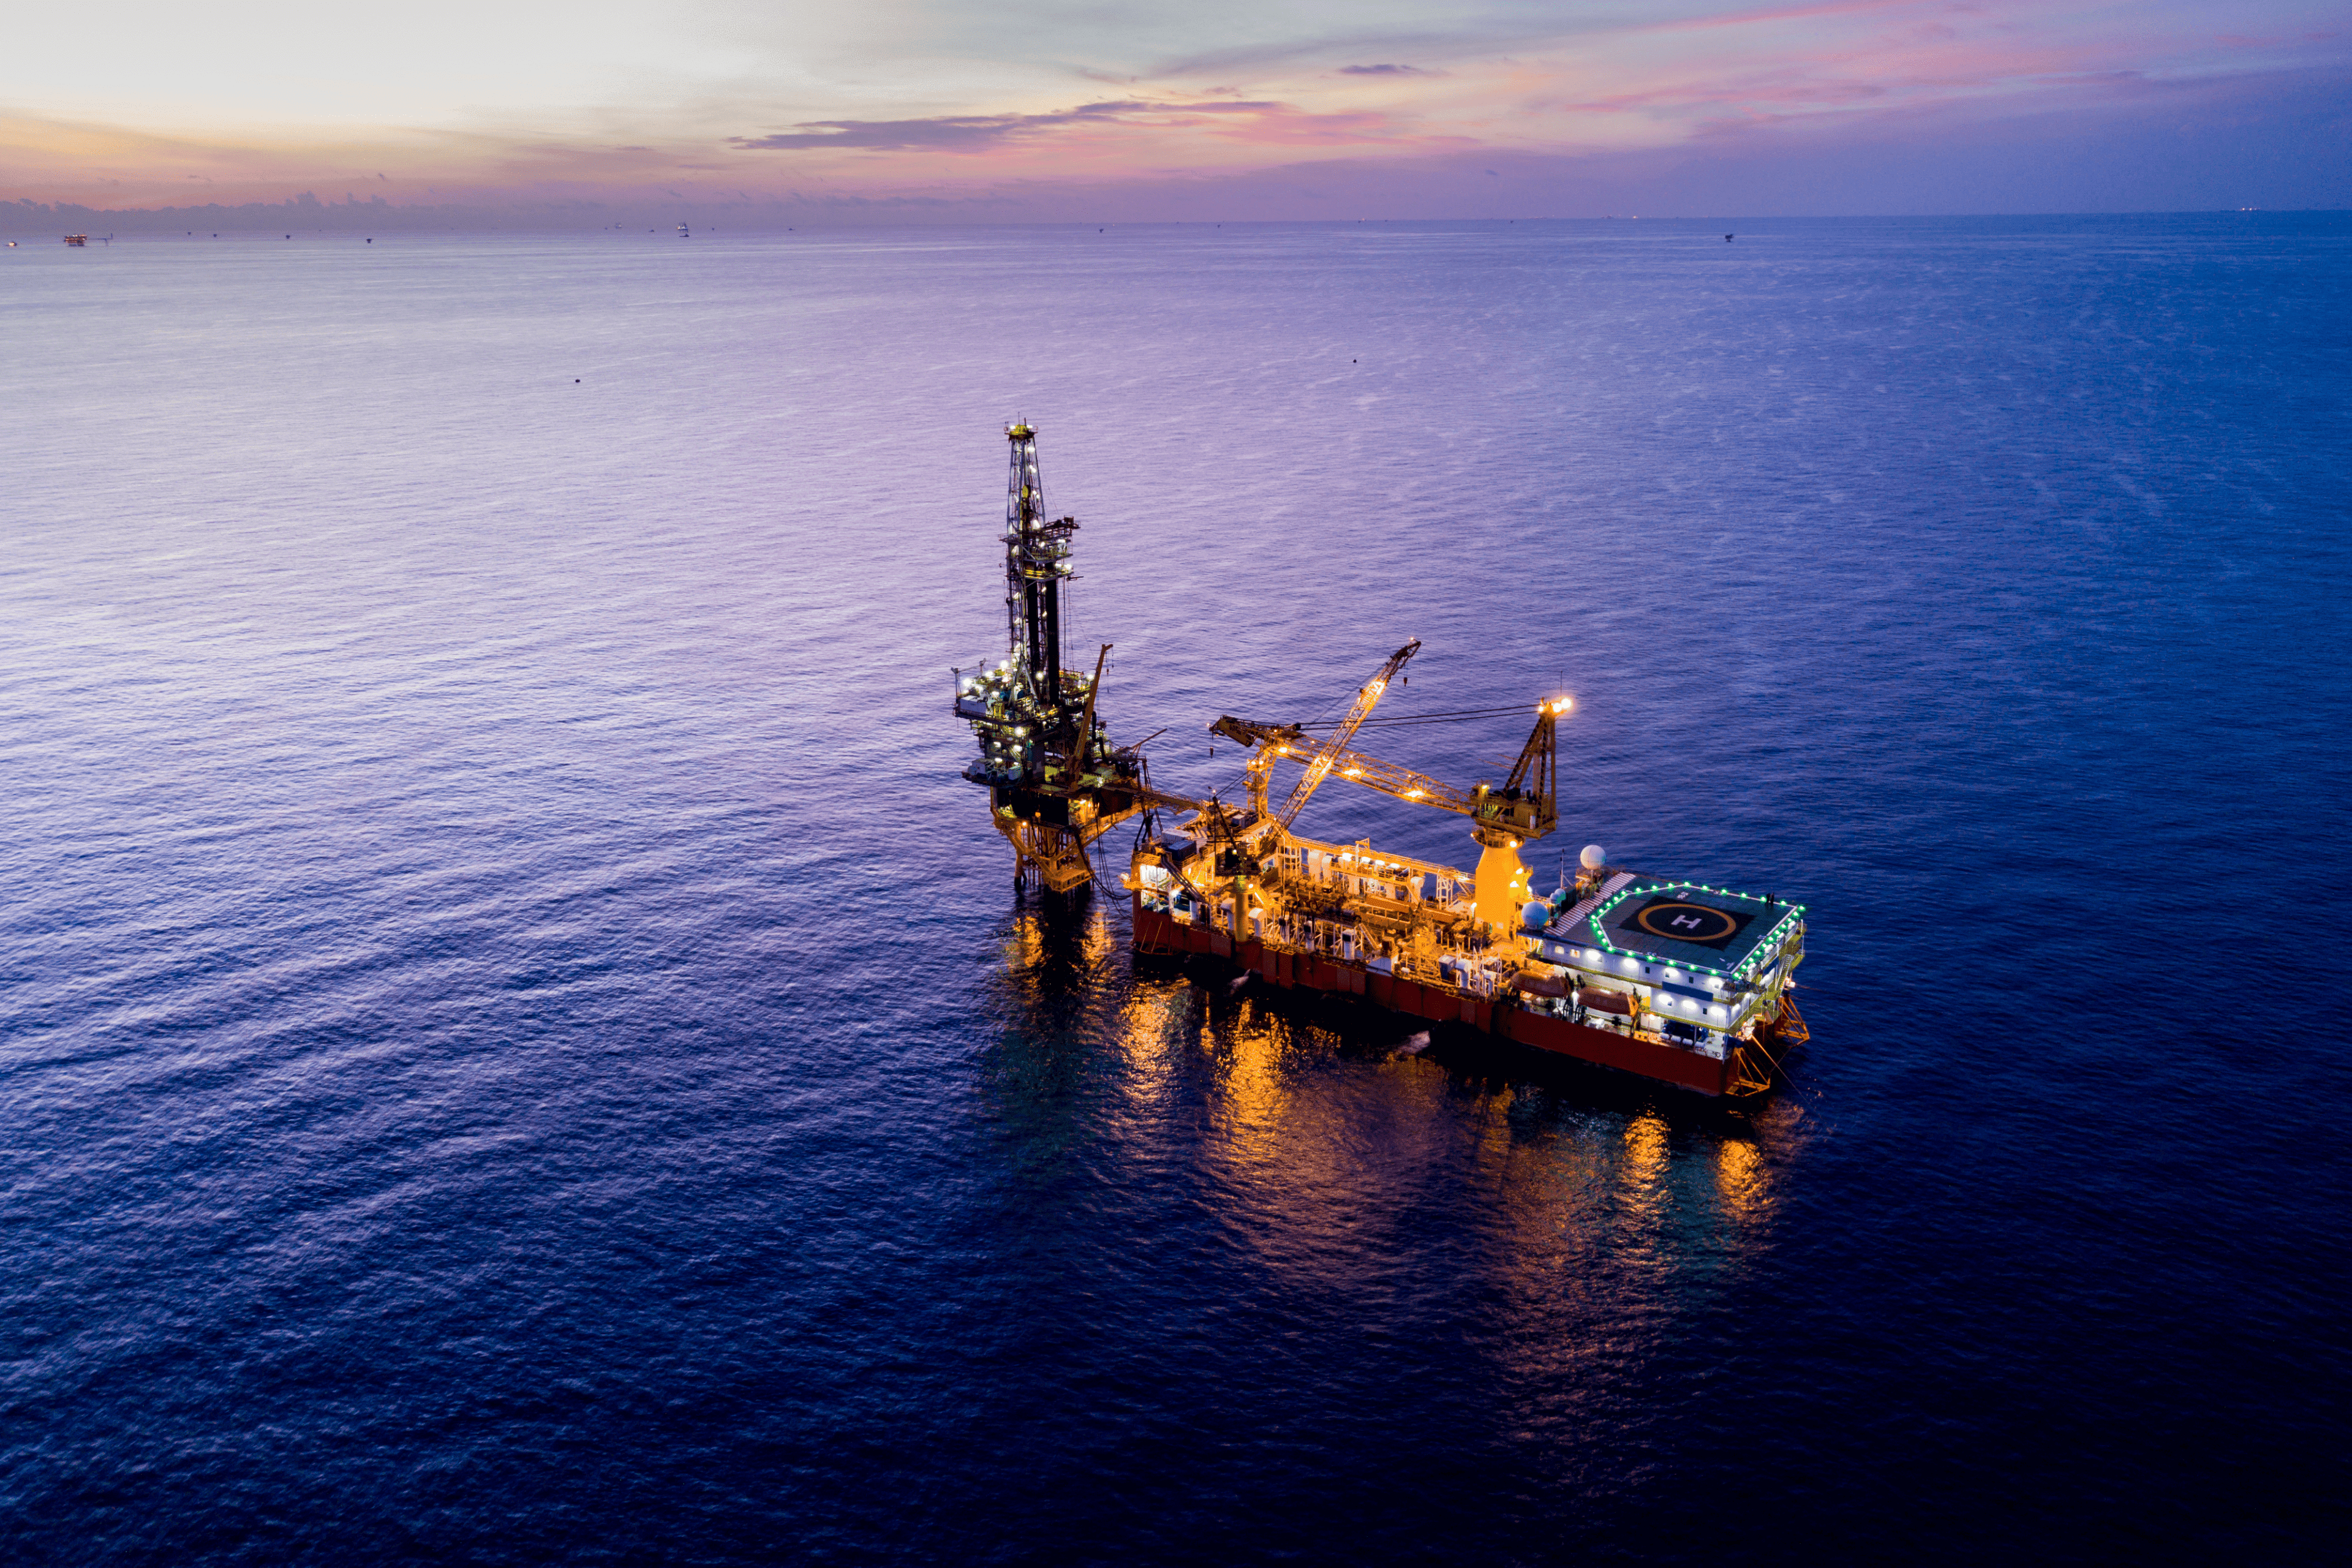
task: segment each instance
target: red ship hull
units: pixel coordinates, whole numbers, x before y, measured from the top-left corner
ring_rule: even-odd
[[[1131,897],[1134,946],[1146,954],[1202,954],[1225,959],[1284,989],[1297,988],[1357,996],[1391,1011],[1435,1022],[1454,1023],[1511,1041],[1596,1065],[1616,1068],[1713,1098],[1753,1091],[1770,1082],[1769,1071],[1745,1070],[1743,1046],[1721,1060],[1520,1007],[1507,1000],[1484,999],[1315,953],[1289,952],[1204,926],[1181,923],[1167,913],[1144,909],[1139,895]]]

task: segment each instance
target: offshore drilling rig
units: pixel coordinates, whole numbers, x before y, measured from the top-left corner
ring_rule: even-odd
[[[1006,427],[1010,454],[1004,533],[1007,653],[994,667],[955,670],[954,712],[972,725],[982,753],[962,771],[965,779],[989,787],[992,822],[1015,850],[1015,887],[1024,886],[1033,870],[1045,889],[1064,894],[1086,886],[1094,879],[1088,849],[1108,829],[1155,804],[1191,808],[1194,803],[1152,792],[1140,748],[1115,748],[1095,709],[1109,644],[1100,645],[1090,676],[1064,668],[1064,585],[1073,577],[1072,537],[1080,526],[1075,518],[1046,516],[1034,426],[1018,420]]]
[[[1801,905],[1611,866],[1598,845],[1585,847],[1578,875],[1547,900],[1532,896],[1520,848],[1557,828],[1558,721],[1574,707],[1565,695],[1533,703],[1534,725],[1506,783],[1463,788],[1356,749],[1378,703],[1422,647],[1416,639],[1394,650],[1334,725],[1271,724],[1224,715],[1210,730],[1249,747],[1246,806],[1170,795],[1152,788],[1140,746],[1114,747],[1097,708],[1109,643],[1099,647],[1089,675],[1064,668],[1063,628],[1076,519],[1046,515],[1033,427],[1020,421],[1006,427],[1011,460],[1004,532],[1007,655],[992,667],[955,670],[954,712],[971,724],[981,750],[962,776],[988,788],[992,822],[1015,850],[1015,883],[1070,893],[1096,880],[1089,849],[1114,825],[1140,817],[1125,878],[1139,954],[1196,954],[1234,963],[1275,987],[1340,994],[1715,1096],[1743,1098],[1768,1092],[1780,1065],[1774,1053],[1809,1037],[1790,994],[1806,931]],[[1332,777],[1467,817],[1481,852],[1475,875],[1371,847],[1316,841],[1293,831],[1308,800]],[[1529,710],[1517,704],[1412,716],[1394,722],[1492,721]],[[1279,763],[1297,763],[1301,774],[1279,807],[1272,804],[1271,773]],[[1161,830],[1159,809],[1185,814]]]

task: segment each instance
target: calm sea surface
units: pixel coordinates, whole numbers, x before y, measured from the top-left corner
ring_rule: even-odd
[[[2168,218],[1672,224],[1375,225],[572,238],[186,240],[0,251],[0,1553],[12,1563],[1465,1562],[1954,1555],[2318,1556],[2345,1526],[2347,946],[2352,713],[2352,219]],[[1103,710],[1175,790],[1231,782],[1208,720],[1313,716],[1413,635],[1428,645],[1387,712],[1580,697],[1562,730],[1561,833],[1536,856],[1539,888],[1575,848],[1809,903],[1808,1047],[1780,1100],[1748,1118],[1463,1039],[1400,1058],[1398,1020],[1264,1000],[1129,964],[1123,898],[1060,911],[1018,899],[949,707],[950,668],[1001,653],[1002,424],[1037,423],[1050,505],[1082,520],[1074,647],[1113,642]],[[1327,785],[1301,826],[1470,864],[1465,824]],[[1525,725],[1391,731],[1396,759],[1466,781],[1507,769]]]

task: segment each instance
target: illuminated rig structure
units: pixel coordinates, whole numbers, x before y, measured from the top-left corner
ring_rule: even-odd
[[[1156,803],[1189,807],[1194,803],[1154,794],[1139,748],[1114,748],[1095,706],[1110,643],[1100,646],[1090,677],[1063,668],[1063,586],[1073,576],[1072,536],[1080,526],[1074,517],[1046,517],[1034,427],[1017,421],[1006,427],[1011,459],[1003,533],[1008,652],[1001,662],[970,673],[955,669],[954,712],[971,723],[982,753],[962,771],[964,778],[989,787],[992,822],[1015,850],[1015,886],[1024,886],[1032,869],[1046,890],[1065,894],[1087,886],[1094,878],[1087,850],[1107,830]]]
[[[1336,993],[1718,1097],[1754,1098],[1771,1089],[1780,1050],[1808,1037],[1789,990],[1804,948],[1802,907],[1610,866],[1598,845],[1582,851],[1580,872],[1547,900],[1533,897],[1520,849],[1557,826],[1557,722],[1574,707],[1565,695],[1534,704],[1534,725],[1505,784],[1463,788],[1354,750],[1354,736],[1420,644],[1410,642],[1391,655],[1327,736],[1224,715],[1211,731],[1250,746],[1245,811],[1211,800],[1163,836],[1139,835],[1128,878],[1138,952],[1227,958],[1276,987]],[[1475,875],[1418,858],[1297,836],[1292,826],[1318,786],[1330,776],[1469,818],[1481,852]],[[1279,763],[1298,763],[1301,774],[1283,805],[1272,807],[1268,775]],[[1493,708],[1427,719],[1500,716]]]
[[[1413,639],[1392,652],[1327,733],[1223,715],[1209,729],[1248,748],[1245,807],[1154,790],[1140,746],[1114,747],[1096,707],[1109,643],[1086,676],[1063,668],[1064,586],[1071,577],[1075,518],[1045,516],[1034,428],[1018,421],[1006,428],[1011,452],[1004,539],[1008,653],[995,666],[955,672],[954,712],[972,725],[981,751],[962,774],[989,790],[992,822],[1014,848],[1016,887],[1034,871],[1045,889],[1067,894],[1095,881],[1089,849],[1112,826],[1139,818],[1123,888],[1130,893],[1134,948],[1142,955],[1202,955],[1232,963],[1274,987],[1353,996],[1398,1013],[1457,1026],[1713,1096],[1747,1099],[1769,1091],[1782,1050],[1808,1038],[1790,991],[1804,949],[1802,906],[1611,866],[1598,845],[1583,849],[1579,872],[1547,899],[1534,897],[1520,849],[1557,828],[1558,724],[1575,706],[1564,694],[1532,704],[1533,727],[1506,783],[1464,788],[1359,751],[1355,738],[1422,644]],[[1466,816],[1481,852],[1474,873],[1356,844],[1315,841],[1293,831],[1309,799],[1333,776],[1397,799]],[[1409,722],[1528,715],[1526,705],[1418,715]],[[1301,772],[1280,805],[1273,805],[1272,771],[1288,763]]]

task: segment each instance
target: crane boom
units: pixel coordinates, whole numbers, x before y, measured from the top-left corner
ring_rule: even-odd
[[[1315,777],[1337,775],[1397,798],[1474,816],[1475,795],[1403,766],[1379,760],[1336,743],[1337,736],[1325,742],[1307,736],[1296,726],[1274,726],[1225,716],[1212,726],[1213,733],[1256,748],[1268,763],[1276,759],[1299,760]]]
[[[1276,760],[1296,757],[1306,770],[1278,825],[1285,831],[1311,785],[1332,773],[1392,797],[1470,816],[1482,851],[1475,879],[1474,907],[1478,922],[1496,932],[1517,931],[1529,900],[1528,870],[1517,853],[1522,844],[1551,833],[1557,823],[1556,723],[1574,704],[1565,695],[1538,703],[1535,723],[1503,790],[1483,782],[1469,791],[1353,751],[1346,744],[1379,694],[1369,687],[1338,733],[1318,742],[1299,725],[1276,726],[1223,715],[1211,731],[1251,747],[1250,776],[1254,798],[1263,806],[1265,780]],[[1390,673],[1418,647],[1411,644],[1391,661]]]
[[[1066,763],[1066,774],[1074,782],[1087,771],[1085,766],[1092,740],[1093,716],[1102,672],[1108,654],[1115,645],[1108,643],[1101,645],[1093,676],[1089,683],[1084,710]]]
[[[1360,689],[1357,699],[1327,742],[1307,762],[1306,769],[1275,819],[1282,830],[1287,830],[1334,765],[1338,755],[1344,752],[1350,740],[1404,665],[1421,649],[1422,642],[1415,637],[1391,654],[1377,675]]]
[[[1340,732],[1323,742],[1308,736],[1297,725],[1278,727],[1224,715],[1210,727],[1214,733],[1254,747],[1267,766],[1278,757],[1298,760],[1316,781],[1333,773],[1395,798],[1470,816],[1479,826],[1524,840],[1546,837],[1556,825],[1556,721],[1572,703],[1566,697],[1539,704],[1537,721],[1502,792],[1483,784],[1468,791],[1345,747]],[[1295,812],[1286,809],[1281,824],[1286,828]]]

